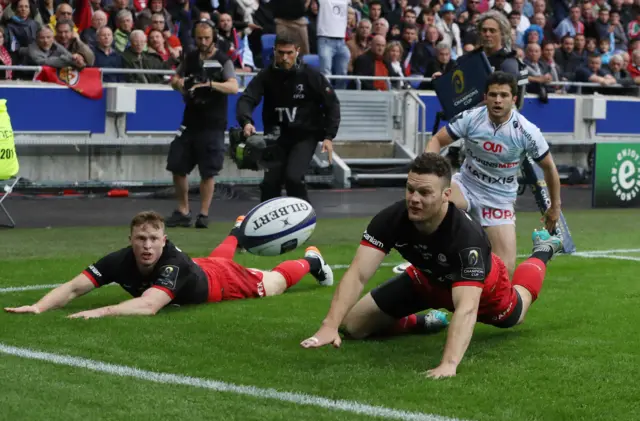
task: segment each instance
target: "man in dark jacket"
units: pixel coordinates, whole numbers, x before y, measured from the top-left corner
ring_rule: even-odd
[[[322,152],[328,152],[331,162],[332,141],[337,134],[340,122],[340,103],[328,80],[318,71],[298,61],[300,50],[297,42],[290,38],[278,36],[275,42],[275,57],[272,65],[260,71],[256,77],[251,81],[238,101],[236,112],[238,122],[247,137],[257,132],[252,117],[253,109],[264,99],[262,118],[266,135],[280,130],[280,136],[277,142],[279,159],[265,171],[265,176],[260,186],[261,192],[261,202],[280,196],[283,183],[288,195],[308,200],[304,177],[317,146],[318,142],[322,142]]]

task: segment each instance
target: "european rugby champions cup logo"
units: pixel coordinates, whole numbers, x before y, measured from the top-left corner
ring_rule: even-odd
[[[474,102],[474,98],[480,93],[478,91],[473,85],[471,90],[467,90],[466,88],[464,71],[462,69],[458,69],[453,72],[451,81],[454,92],[453,104],[455,108],[461,105],[466,108]]]
[[[455,70],[452,76],[452,84],[456,95],[460,95],[464,90],[464,73],[460,70]]]
[[[617,153],[615,161],[611,169],[611,183],[612,189],[616,196],[623,202],[628,202],[636,198],[640,192],[640,154],[636,149],[626,148]]]

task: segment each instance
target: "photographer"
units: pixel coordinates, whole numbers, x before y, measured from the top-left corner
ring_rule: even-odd
[[[180,226],[189,227],[192,220],[188,199],[189,186],[187,176],[197,164],[201,177],[200,187],[201,201],[201,208],[195,224],[196,228],[208,228],[208,214],[214,191],[214,178],[222,168],[224,159],[225,135],[227,124],[227,107],[228,95],[238,93],[238,86],[233,64],[225,53],[216,48],[217,34],[214,23],[203,18],[194,25],[194,36],[197,49],[186,54],[171,82],[172,87],[183,94],[186,105],[180,132],[171,144],[168,156],[166,169],[172,173],[178,201],[178,207],[166,221],[166,225],[170,227]]]
[[[274,162],[266,168],[264,178],[260,186],[262,201],[280,196],[283,183],[288,195],[309,201],[304,177],[317,146],[318,142],[322,141],[322,152],[328,152],[330,163],[332,158],[332,141],[338,131],[340,120],[340,103],[333,89],[326,78],[318,71],[298,61],[299,49],[297,41],[280,35],[276,38],[274,50],[274,63],[261,71],[249,84],[238,101],[236,112],[238,122],[247,138],[256,132],[252,116],[253,111],[264,96],[262,117],[265,135],[281,132],[276,146],[279,150]]]

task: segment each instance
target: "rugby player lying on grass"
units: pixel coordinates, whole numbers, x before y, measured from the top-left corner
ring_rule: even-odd
[[[502,328],[509,328],[523,322],[528,310],[541,291],[547,263],[562,246],[562,241],[545,230],[533,233],[534,248],[531,257],[517,267],[511,283],[504,261],[491,251],[491,244],[481,225],[451,202],[451,168],[449,162],[437,153],[425,153],[415,159],[408,174],[405,199],[389,206],[377,214],[367,227],[353,261],[336,290],[328,314],[316,334],[300,343],[304,348],[313,348],[331,344],[338,348],[342,342],[338,329],[342,325],[347,336],[354,339],[363,339],[370,336],[425,331],[416,313],[428,309],[446,309],[453,312],[449,327],[443,356],[439,366],[427,372],[428,376],[434,378],[454,376],[470,342],[476,321]],[[369,292],[356,303],[365,285],[374,274],[393,247],[411,264],[406,271]]]
[[[208,257],[192,259],[168,240],[164,231],[164,218],[156,212],[141,212],[134,217],[130,226],[130,246],[109,254],[90,266],[72,280],[51,291],[35,304],[14,308],[4,308],[9,313],[38,313],[65,306],[68,302],[93,290],[113,282],[118,284],[135,298],[114,305],[71,314],[70,318],[93,318],[122,315],[154,315],[168,304],[199,304],[247,298],[255,298],[282,294],[285,290],[294,285],[309,272],[323,286],[333,285],[333,272],[325,262],[317,248],[308,246],[303,259],[282,262],[271,271],[264,271],[246,268],[233,261],[238,242],[235,232],[245,217],[239,217],[230,234]]]

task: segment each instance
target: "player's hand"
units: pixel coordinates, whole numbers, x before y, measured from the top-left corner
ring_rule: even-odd
[[[72,314],[66,317],[71,319],[78,318],[88,319],[97,318],[103,317],[103,312],[98,309],[94,309]]]
[[[550,206],[545,213],[541,219],[541,222],[543,222],[548,232],[552,234],[555,229],[557,222],[560,218],[561,210],[560,206]]]
[[[328,153],[328,159],[331,165],[332,161],[333,144],[331,139],[325,139],[322,144],[322,148],[321,152],[324,153]]]
[[[435,379],[439,379],[448,377],[452,377],[456,376],[456,366],[451,364],[442,364],[434,369],[432,369],[427,371],[426,375],[430,378]]]
[[[15,308],[4,308],[5,311],[9,313],[24,314],[40,314],[40,311],[38,307],[34,305],[30,305],[28,306],[23,306]]]
[[[326,345],[331,344],[336,348],[340,347],[342,341],[339,334],[338,330],[334,328],[323,326],[315,335],[301,342],[301,346],[304,348],[318,348]]]
[[[249,123],[245,125],[243,129],[243,132],[246,138],[256,133],[256,129],[255,128],[252,124]]]

